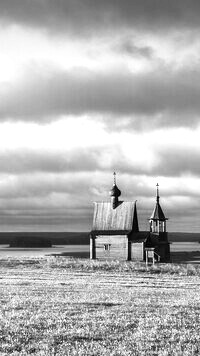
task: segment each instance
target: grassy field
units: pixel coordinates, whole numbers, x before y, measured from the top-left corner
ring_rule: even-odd
[[[49,355],[106,355],[125,355],[146,356],[151,355],[168,356],[200,355],[200,322],[199,318],[200,304],[200,265],[184,265],[162,264],[146,269],[144,264],[129,262],[108,262],[56,257],[37,259],[29,258],[0,260],[0,295],[1,305],[0,328],[0,355]]]

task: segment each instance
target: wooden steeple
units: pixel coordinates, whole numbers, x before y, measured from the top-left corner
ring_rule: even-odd
[[[159,202],[160,198],[159,193],[159,185],[157,182],[156,189],[156,204],[153,211],[149,221],[150,223],[150,232],[157,233],[157,234],[161,233],[166,232],[166,220],[168,220],[165,216]]]

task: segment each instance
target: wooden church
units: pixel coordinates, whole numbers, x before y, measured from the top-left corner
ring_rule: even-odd
[[[159,202],[159,195],[158,186],[157,184],[156,204],[150,219],[150,231],[139,231],[136,201],[135,202],[129,201],[127,202],[119,200],[121,193],[116,184],[116,175],[114,172],[114,181],[112,189],[110,191],[110,202],[94,202],[94,208],[93,223],[92,230],[90,234],[90,259],[110,259],[127,260],[144,261],[146,256],[145,251],[148,249],[152,249],[161,262],[170,261],[170,252],[167,232],[166,231],[166,219]]]

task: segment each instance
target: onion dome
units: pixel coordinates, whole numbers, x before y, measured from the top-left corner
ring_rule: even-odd
[[[114,181],[113,186],[110,191],[109,193],[111,198],[111,203],[114,210],[118,205],[118,198],[121,194],[121,192],[117,186],[116,183],[116,174],[114,171],[113,175],[114,177]]]
[[[114,179],[113,186],[110,191],[109,193],[111,197],[115,197],[117,198],[121,195],[121,191],[119,189],[116,184],[116,174],[114,171],[113,175]]]
[[[109,193],[111,197],[119,197],[121,194],[121,192],[118,188],[116,184],[113,184],[113,186]]]

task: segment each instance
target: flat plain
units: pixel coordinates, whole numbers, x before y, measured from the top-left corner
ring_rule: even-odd
[[[11,355],[109,355],[164,355],[200,355],[200,349],[200,269],[200,265],[161,264],[146,268],[145,264],[130,262],[116,262],[91,261],[87,259],[77,259],[62,257],[49,257],[45,258],[9,258],[0,260],[0,300],[1,304],[0,325],[0,355],[4,356]]]

